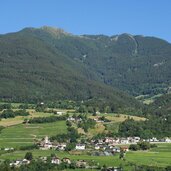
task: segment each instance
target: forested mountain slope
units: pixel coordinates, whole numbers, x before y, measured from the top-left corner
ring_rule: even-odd
[[[102,101],[114,104],[118,108],[126,107],[135,108],[140,104],[132,97],[120,91],[120,89],[132,95],[149,94],[154,94],[165,91],[169,86],[171,82],[171,71],[169,67],[171,64],[171,44],[163,40],[152,37],[134,36],[127,34],[118,35],[109,37],[104,35],[85,35],[79,36],[73,35],[62,30],[49,27],[43,27],[38,29],[34,28],[26,28],[16,33],[12,33],[0,36],[0,98],[5,99],[19,101],[32,101],[66,99],[80,100],[99,99]]]
[[[134,98],[120,91],[101,82],[97,75],[88,67],[81,63],[74,60],[55,48],[51,45],[34,36],[34,34],[30,35],[24,32],[20,32],[0,36],[0,98],[5,100],[16,101],[46,101],[66,99],[78,100],[99,99],[105,103],[114,105],[116,110],[124,108],[135,108],[140,105]]]

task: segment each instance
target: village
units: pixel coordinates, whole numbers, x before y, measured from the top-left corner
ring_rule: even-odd
[[[119,136],[119,134],[106,134],[110,131],[111,132],[114,130],[109,130],[105,129],[109,125],[114,125],[116,120],[122,120],[123,121],[132,117],[120,114],[112,115],[105,113],[101,113],[97,111],[93,114],[89,114],[73,112],[68,113],[64,111],[52,111],[52,117],[42,117],[25,119],[22,124],[27,130],[30,125],[33,125],[51,122],[49,125],[55,121],[57,122],[63,122],[63,126],[65,127],[66,131],[65,133],[61,133],[58,129],[56,131],[57,135],[53,134],[47,133],[40,137],[34,139],[34,143],[29,147],[22,145],[26,149],[21,148],[17,148],[4,145],[4,147],[0,149],[1,153],[14,153],[21,149],[23,153],[25,149],[27,153],[34,153],[34,149],[41,153],[43,152],[43,155],[37,156],[33,158],[23,157],[18,157],[14,160],[10,160],[9,166],[12,168],[20,168],[23,166],[32,164],[32,161],[39,162],[39,161],[45,164],[51,165],[58,168],[59,167],[62,171],[61,167],[71,169],[75,168],[96,169],[101,170],[105,167],[97,162],[92,160],[88,160],[81,156],[85,155],[89,157],[101,157],[110,158],[118,160],[125,162],[129,153],[133,151],[137,151],[150,150],[151,146],[157,147],[157,144],[171,143],[171,139],[169,137],[161,138],[154,137],[146,139],[142,138],[138,136]],[[106,170],[113,171],[120,171],[123,169],[117,164],[107,165]],[[97,131],[96,126],[102,126],[104,129],[102,133],[98,135],[96,132],[90,135],[91,130]],[[140,146],[144,142],[151,145],[146,149],[138,148],[134,146]],[[73,159],[73,155],[78,157],[75,159]],[[45,113],[50,111],[48,109]]]
[[[166,138],[158,140],[159,139],[155,138],[145,140],[144,138],[142,141],[140,137],[136,137],[118,138],[107,137],[103,139],[93,140],[92,140],[83,144],[79,143],[75,145],[75,150],[90,150],[105,151],[109,151],[114,153],[118,152],[118,154],[121,150],[125,151],[129,151],[129,147],[127,146],[122,146],[125,145],[136,144],[141,141],[153,143],[171,143],[171,139],[170,138]],[[48,136],[46,136],[41,142],[39,145],[40,149],[43,150],[47,150],[51,149],[58,150],[65,150],[67,145],[67,143],[56,143],[58,144],[51,142],[48,138]]]
[[[170,143],[171,139],[167,138],[158,140],[157,138],[154,138],[146,140],[141,140],[140,137],[135,137],[119,138],[105,137],[104,139],[92,140],[83,144],[79,143],[76,144],[74,149],[72,150],[75,151],[81,151],[81,152],[85,151],[90,152],[91,150],[91,155],[98,156],[113,156],[117,154],[121,154],[123,152],[124,157],[126,153],[130,150],[129,147],[130,144],[136,144],[140,142],[141,141],[153,143]],[[92,162],[88,162],[84,160],[81,159],[74,161],[67,157],[61,158],[60,158],[55,155],[54,155],[49,158],[49,156],[43,157],[39,157],[39,161],[40,160],[45,163],[50,162],[51,164],[58,165],[63,164],[67,166],[68,167],[82,168],[91,169],[97,169],[99,168],[98,163]],[[67,143],[55,143],[51,142],[47,135],[38,145],[39,146],[39,150],[52,150],[52,153],[54,150],[61,151],[65,151],[67,146]],[[16,160],[10,163],[11,168],[12,167],[20,167],[21,165],[25,165],[30,164],[31,160],[24,158],[25,159]],[[120,171],[123,169],[116,167],[114,167],[110,168],[110,167],[106,170],[116,171]],[[15,149],[6,148],[5,151],[11,150]]]
[[[46,136],[41,140],[36,143],[36,145],[39,150],[51,150],[52,152],[57,151],[65,151],[82,152],[86,152],[86,154],[93,156],[112,156],[119,155],[123,154],[123,159],[127,152],[133,149],[130,149],[130,145],[135,144],[137,144],[141,142],[147,142],[151,144],[164,143],[171,143],[171,139],[170,138],[166,138],[158,139],[154,137],[150,139],[142,139],[139,137],[108,137],[93,139],[86,139],[83,143],[79,140],[75,143],[73,148],[69,150],[68,151],[67,147],[70,143],[70,141],[59,142],[55,141],[51,141],[51,139],[47,136]],[[50,159],[47,155],[43,157],[39,157],[39,158],[42,162],[46,163],[50,161],[51,164],[58,165],[65,164],[71,166],[74,162],[74,167],[79,168],[98,168],[98,164],[96,163],[90,163],[86,161],[81,159],[74,161],[67,157],[61,158],[57,156],[53,156],[52,155]],[[25,159],[16,160],[11,162],[10,165],[12,167],[20,167],[21,165],[25,165],[30,164],[31,160],[24,158]],[[68,118],[66,118],[66,122],[70,122],[71,123],[70,127],[73,123],[79,124],[78,123],[82,122],[83,118],[76,116],[68,116]],[[102,122],[111,122],[105,118],[99,117],[100,118],[96,118],[92,119],[97,123]],[[2,149],[7,152],[9,151],[13,151],[16,149],[12,148],[9,147],[7,148]],[[121,169],[119,168],[113,168],[114,171],[118,171]],[[64,114],[61,112],[56,113],[60,116]]]

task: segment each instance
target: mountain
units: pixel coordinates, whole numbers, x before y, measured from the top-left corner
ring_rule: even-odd
[[[129,93],[135,96],[142,94],[148,94],[152,95],[165,92],[171,83],[171,72],[170,68],[171,64],[171,44],[161,39],[153,37],[135,36],[128,34],[124,34],[112,36],[111,37],[103,35],[87,35],[77,36],[67,33],[62,30],[48,27],[43,27],[40,29],[25,29],[21,32],[24,34],[33,35],[38,38],[42,40],[55,48],[59,52],[85,66],[92,70],[99,79],[106,84],[113,87],[116,87]]]
[[[0,36],[0,98],[4,100],[13,101],[29,102],[42,101],[47,101],[67,99],[76,100],[91,100],[96,99],[100,100],[100,104],[105,103],[114,105],[116,110],[124,108],[136,108],[136,106],[140,106],[138,102],[132,97],[124,93],[117,89],[103,83],[93,70],[89,67],[78,61],[73,59],[61,50],[59,50],[51,43],[65,37],[73,37],[61,30],[44,27],[40,29],[29,28],[16,33],[12,33]]]
[[[51,100],[66,99],[81,100],[100,99],[103,103],[114,104],[116,109],[127,108],[136,108],[141,106],[135,99],[126,93],[136,96],[142,94],[154,94],[164,92],[169,86],[171,82],[171,71],[169,66],[171,66],[171,44],[163,40],[152,37],[135,36],[128,34],[124,34],[112,36],[98,35],[83,35],[79,36],[68,33],[61,29],[44,26],[40,28],[26,28],[18,32],[0,35],[0,98],[13,101],[38,101],[42,100],[46,101]]]

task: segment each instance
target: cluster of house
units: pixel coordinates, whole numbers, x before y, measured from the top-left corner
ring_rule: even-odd
[[[159,142],[171,142],[171,139],[167,138],[159,140],[156,138],[149,139],[145,140],[141,140],[140,137],[136,137],[118,138],[107,137],[103,139],[91,140],[91,142],[89,143],[87,142],[83,144],[78,143],[75,147],[75,150],[85,150],[87,147],[95,150],[99,150],[116,152],[120,152],[121,150],[126,151],[128,151],[128,147],[126,146],[119,147],[116,145],[121,145],[136,144],[141,141],[147,141],[152,143]],[[67,145],[66,143],[62,143],[54,144],[49,140],[47,136],[46,136],[43,141],[41,141],[40,145],[40,149],[45,150],[51,149],[60,150],[65,150]]]
[[[61,159],[58,157],[52,157],[50,161],[53,165],[54,164],[58,165],[62,163],[65,163],[69,165],[73,162],[68,158],[65,158]],[[31,161],[26,159],[22,159],[24,160],[16,160],[10,163],[10,167],[20,167],[22,165],[26,165],[30,164]],[[76,161],[75,162],[75,166],[78,168],[88,168],[89,166],[88,162],[87,162],[84,160],[78,160]],[[39,159],[43,161],[45,163],[47,163],[48,159],[48,157],[40,157]]]
[[[51,158],[51,163],[53,164],[57,164],[58,165],[62,163],[71,164],[71,160],[69,158],[65,158],[61,159],[58,157],[55,156]],[[48,159],[48,157],[40,157],[41,160],[45,163],[47,163]]]
[[[68,116],[67,121],[76,122],[81,122],[82,120],[82,118],[76,117],[71,117],[73,116],[69,117]]]
[[[114,143],[111,138],[107,138],[104,142],[104,140],[100,140],[94,141],[92,139],[91,143],[82,144],[80,143],[76,144],[75,149],[76,150],[85,150],[86,148],[86,147],[95,149],[96,150],[104,150],[109,151],[109,150],[113,152],[120,152],[121,150],[128,151],[128,147],[117,147]],[[41,141],[40,145],[40,149],[43,150],[53,149],[58,150],[65,150],[67,144],[66,143],[62,143],[54,144],[49,140],[47,136],[46,136],[43,141]]]
[[[155,142],[157,143],[158,142],[171,143],[171,138],[165,137],[167,138],[158,139],[154,137],[153,138],[144,140],[142,141],[152,142],[156,143]]]
[[[106,137],[103,139],[94,140],[90,141],[93,143],[100,144],[111,144],[115,145],[119,144],[123,145],[122,144],[124,145],[125,144],[134,144],[135,142],[135,144],[139,142],[141,140],[140,137],[134,137],[120,138]]]
[[[13,162],[10,163],[10,166],[13,167],[13,166],[16,167],[20,167],[21,165],[25,165],[30,164],[30,161],[26,159],[22,159],[24,160],[17,160]]]
[[[14,151],[14,148],[10,147],[11,148],[4,148],[4,151]]]
[[[53,164],[57,164],[58,165],[62,163],[65,163],[70,165],[72,162],[69,158],[65,158],[61,159],[58,157],[52,157],[51,162]],[[88,163],[84,160],[79,160],[75,161],[75,164],[77,168],[84,168],[88,166]],[[47,162],[47,157],[43,157],[43,161],[46,162]]]
[[[68,144],[64,143],[58,143],[56,144],[55,142],[55,144],[50,141],[47,135],[42,142],[41,140],[40,147],[40,149],[43,150],[53,149],[58,150],[65,150],[66,149],[66,145]],[[86,146],[85,144],[76,144],[75,149],[78,150],[85,150]]]
[[[46,136],[43,141],[41,141],[40,145],[40,149],[43,150],[53,149],[60,150],[65,150],[66,146],[66,143],[62,143],[54,144],[48,139],[48,136]]]
[[[119,145],[130,144],[136,144],[141,141],[152,142],[150,143],[161,142],[170,143],[171,141],[171,139],[167,137],[162,139],[158,139],[154,137],[150,139],[142,139],[139,137],[135,137],[119,138],[107,137],[103,139],[94,140],[90,141],[93,143],[100,144],[110,144],[117,145],[121,144]]]

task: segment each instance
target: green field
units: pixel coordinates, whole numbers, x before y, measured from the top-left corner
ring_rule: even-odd
[[[99,165],[103,166],[104,164],[108,166],[119,166],[122,162],[124,165],[124,163],[121,159],[120,161],[118,155],[116,156],[99,156],[81,155],[72,155],[66,152],[59,152],[52,150],[32,150],[32,153],[35,158],[37,157],[44,156],[49,156],[53,153],[55,153],[58,157],[63,158],[63,157],[67,157],[73,160],[78,160],[82,159],[87,161],[91,161],[93,160],[98,163],[99,163]],[[11,160],[23,158],[26,152],[27,151],[18,151],[11,153],[7,153],[0,156],[0,159],[9,159]]]
[[[34,140],[36,139],[45,137],[46,135],[50,136],[55,135],[59,133],[66,133],[66,126],[65,121],[56,121],[58,122],[39,124],[21,124],[5,128],[6,129],[3,129],[0,135],[0,147],[18,147],[33,144]]]

